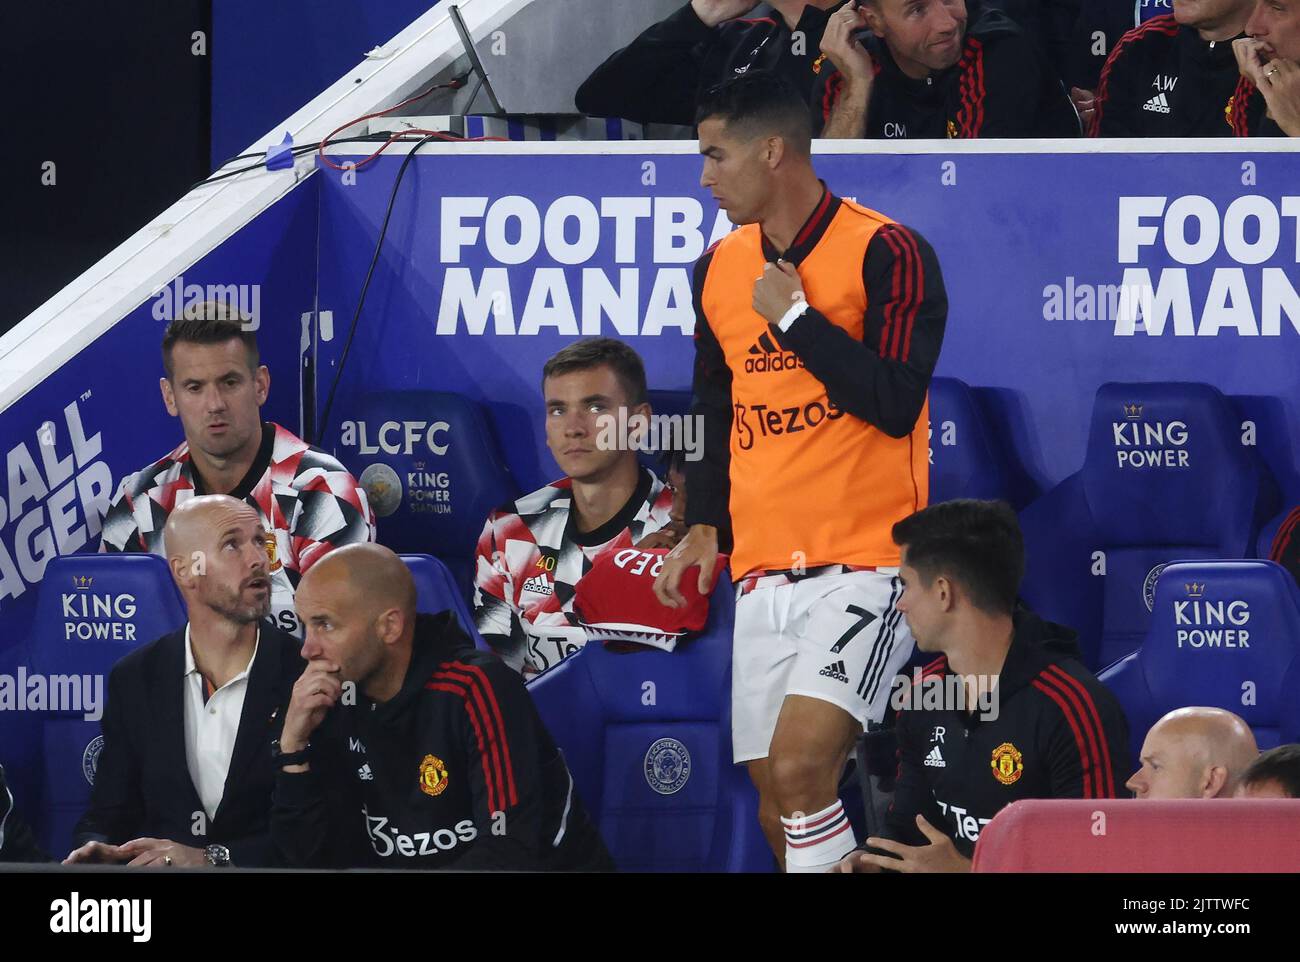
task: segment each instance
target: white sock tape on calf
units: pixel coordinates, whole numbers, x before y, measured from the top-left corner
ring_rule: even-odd
[[[793,818],[780,817],[786,840],[786,861],[787,873],[814,872],[829,868],[855,847],[855,837],[841,801],[837,801],[818,812]]]

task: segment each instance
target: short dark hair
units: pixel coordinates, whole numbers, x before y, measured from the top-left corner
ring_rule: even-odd
[[[812,124],[809,105],[788,82],[771,71],[757,70],[727,79],[709,89],[699,102],[696,115],[696,125],[710,118],[721,118],[729,129],[737,128],[749,138],[779,135],[804,156],[811,154]]]
[[[171,321],[166,328],[162,342],[162,357],[167,379],[173,378],[172,349],[176,343],[206,344],[221,344],[237,339],[244,343],[250,371],[258,369],[260,356],[255,333],[245,326],[250,322],[239,310],[218,301],[209,301],[187,306],[180,317]]]
[[[603,366],[611,368],[622,386],[631,406],[637,406],[647,401],[647,382],[643,362],[639,355],[632,347],[614,338],[590,338],[572,343],[563,348],[546,361],[542,375],[543,385],[547,378]]]
[[[687,451],[681,447],[668,447],[661,452],[658,459],[665,479],[674,470],[684,473],[686,469]]]
[[[962,499],[932,505],[895,524],[892,530],[893,542],[907,549],[906,560],[929,584],[941,573],[963,587],[972,604],[981,610],[995,614],[1009,614],[1014,610],[1024,570],[1023,536],[1014,511],[1005,502]]]
[[[1240,784],[1244,786],[1258,786],[1276,781],[1290,798],[1300,798],[1300,744],[1285,744],[1264,752],[1246,769],[1241,778]]]

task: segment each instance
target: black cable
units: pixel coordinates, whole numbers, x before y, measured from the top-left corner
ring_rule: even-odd
[[[262,156],[262,161],[236,170],[210,176],[192,185],[187,192],[205,184],[214,183],[246,172],[264,168],[266,151],[238,155],[224,162],[217,169],[239,160]],[[391,138],[382,134],[368,134],[356,137],[329,139],[324,144],[298,145],[290,148],[291,153],[296,157],[306,152],[326,148],[335,144],[358,142],[372,142]],[[472,70],[456,76],[447,81],[435,84],[424,91],[416,95],[396,106],[407,106],[425,98],[442,89],[457,90],[463,88],[466,81],[475,72]],[[381,110],[376,116],[384,114]],[[478,92],[477,87],[473,96]]]
[[[407,167],[420,148],[431,141],[445,139],[445,135],[440,133],[426,136],[414,144],[403,160],[398,170],[367,274],[363,283],[346,342],[335,373],[325,407],[317,427],[316,436],[312,443],[319,445],[327,431],[329,418],[334,400],[357,329],[362,309],[382,248],[398,191]]]
[[[265,168],[265,152],[250,156],[259,156],[263,158],[262,162],[234,170],[216,174],[195,183],[188,188],[187,192],[201,186],[213,183],[251,171]],[[346,138],[340,138],[328,142],[327,146],[343,143],[362,142],[379,142],[389,138],[383,134],[369,134],[361,136]],[[320,144],[304,144],[290,147],[291,152],[295,157],[319,150]]]

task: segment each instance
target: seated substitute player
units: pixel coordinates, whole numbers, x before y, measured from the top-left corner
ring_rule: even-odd
[[[1243,774],[1235,792],[1235,797],[1254,798],[1300,798],[1300,744],[1286,744],[1262,753],[1251,764]]]
[[[823,63],[818,46],[830,11],[842,5],[846,0],[774,0],[747,18],[756,5],[752,0],[692,0],[669,17],[649,27],[629,45],[613,54],[582,83],[575,97],[578,110],[587,115],[625,118],[633,121],[692,125],[700,96],[720,80],[754,69],[779,71],[807,101]]]
[[[983,8],[970,0],[970,24],[964,0],[864,0],[833,13],[822,38],[822,49],[836,69],[823,70],[813,94],[814,117],[823,138],[978,138],[1077,137],[1080,133],[1079,118],[1061,81],[1037,44],[1000,10]]]
[[[1089,136],[1120,137],[1207,137],[1234,136],[1225,113],[1240,79],[1231,41],[1242,36],[1254,0],[1178,0],[1172,14],[1154,18],[1122,36],[1102,70]]]
[[[1239,716],[1220,708],[1188,707],[1168,713],[1153,725],[1145,737],[1140,755],[1141,768],[1131,776],[1126,785],[1138,799],[1232,798],[1245,771],[1260,756],[1252,731]]]
[[[892,535],[903,550],[903,593],[897,602],[922,652],[940,654],[900,690],[897,724],[899,774],[894,798],[885,820],[885,838],[868,838],[867,851],[855,852],[837,866],[838,871],[967,872],[980,831],[1007,803],[1028,798],[1114,798],[1127,749],[1127,722],[1115,697],[1082,665],[1073,630],[1049,623],[1016,602],[1024,567],[1023,541],[1015,514],[1006,503],[957,500],[932,506],[895,525]]]
[[[696,349],[692,414],[703,423],[702,459],[688,462],[687,535],[667,557],[655,589],[664,605],[681,606],[680,580],[691,565],[701,593],[708,591],[728,529],[735,539],[730,572],[737,583],[732,699],[734,760],[747,765],[760,794],[760,818],[771,847],[790,871],[817,871],[837,861],[854,843],[836,791],[851,745],[867,719],[880,721],[887,705],[889,681],[911,652],[911,639],[891,617],[897,582],[898,549],[888,537],[891,525],[924,505],[928,495],[926,393],[943,338],[948,307],[939,266],[930,245],[914,231],[829,192],[812,166],[810,120],[799,96],[775,75],[754,71],[715,87],[699,114],[702,181],[738,228],[704,254],[695,268]],[[808,835],[792,827],[797,813],[806,813],[820,831]]]
[[[159,382],[167,412],[180,419],[186,440],[162,459],[123,480],[104,520],[101,551],[146,551],[164,555],[163,532],[169,513],[194,495],[225,494],[248,502],[263,520],[272,586],[271,611],[277,626],[291,633],[299,633],[292,598],[298,579],[321,557],[338,545],[375,539],[374,517],[363,489],[339,461],[306,443],[278,424],[261,421],[260,410],[270,390],[270,370],[260,363],[255,333],[243,328],[231,309],[217,301],[189,307],[182,318],[169,323],[161,344],[165,376]]]
[[[280,739],[273,748],[279,759],[271,833],[291,866],[537,870],[607,870],[613,863],[578,797],[564,760],[541,721],[520,677],[490,654],[476,651],[451,612],[416,615],[416,591],[409,570],[393,552],[379,545],[352,545],[334,552],[305,576],[295,599],[306,630],[307,669],[293,690]]]
[[[279,713],[303,668],[297,639],[267,621],[272,589],[261,519],[251,505],[226,495],[193,497],[170,513],[165,532],[168,562],[187,609],[187,626],[128,654],[111,671],[102,725],[104,740],[88,810],[73,831],[76,847],[65,862],[125,862],[134,866],[268,866],[275,863],[268,825],[275,771],[268,748]]]
[[[542,369],[546,443],[565,477],[498,509],[488,516],[477,547],[474,602],[477,630],[509,666],[529,678],[546,671],[584,646],[587,636],[571,615],[575,584],[601,555],[633,546],[670,524],[674,494],[650,471],[640,466],[635,449],[608,427],[650,414],[643,363],[632,347],[609,337],[571,343],[551,357]]]
[[[1247,36],[1233,43],[1242,79],[1229,109],[1229,119],[1237,136],[1300,137],[1300,0],[1257,0],[1245,28]]]

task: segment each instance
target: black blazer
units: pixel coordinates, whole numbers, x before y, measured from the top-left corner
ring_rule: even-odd
[[[229,848],[233,865],[260,866],[276,864],[268,829],[274,780],[270,743],[278,737],[293,685],[304,668],[298,639],[263,621],[256,657],[250,671],[241,718],[221,803],[213,819],[207,819],[188,770],[185,745],[184,702],[185,630],[181,629],[140,648],[120,660],[110,673],[102,723],[104,740],[88,810],[74,829],[74,848],[94,839],[117,845],[138,837],[162,838],[200,848],[217,842]]]

